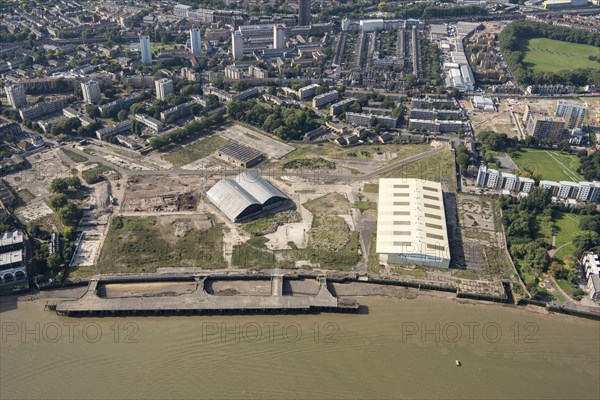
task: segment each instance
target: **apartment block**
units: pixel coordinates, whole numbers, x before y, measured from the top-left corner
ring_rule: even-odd
[[[584,119],[587,113],[588,109],[588,104],[565,100],[557,100],[555,114],[557,117],[561,117],[565,119],[565,129],[569,129],[582,128]]]
[[[31,120],[35,120],[40,118],[46,115],[52,114],[62,110],[65,106],[65,101],[61,99],[50,101],[41,102],[37,104],[20,110],[19,113],[22,120],[28,119]]]
[[[313,98],[313,100],[312,104],[314,108],[317,108],[327,104],[336,101],[339,97],[339,93],[335,90],[333,90],[326,93],[317,96]]]

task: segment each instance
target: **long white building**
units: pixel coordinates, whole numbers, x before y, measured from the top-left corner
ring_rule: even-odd
[[[441,183],[434,182],[417,179],[379,179],[378,217],[376,250],[382,262],[397,264],[421,265],[448,268],[450,263],[450,253]]]

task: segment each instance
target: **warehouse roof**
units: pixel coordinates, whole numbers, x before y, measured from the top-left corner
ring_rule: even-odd
[[[261,152],[253,148],[246,146],[240,144],[236,142],[231,142],[226,145],[218,150],[219,154],[227,156],[234,158],[240,162],[245,163],[252,161],[259,157],[264,156]]]
[[[417,179],[379,179],[379,192],[377,238],[376,249],[377,253],[398,254],[413,254],[450,259],[450,255],[441,183],[434,182]]]
[[[259,211],[264,207],[272,204],[276,202],[289,200],[289,198],[261,176],[250,172],[244,172],[231,179],[223,179],[213,186],[207,193],[207,198],[229,218],[233,221],[237,221],[242,219],[247,216]]]

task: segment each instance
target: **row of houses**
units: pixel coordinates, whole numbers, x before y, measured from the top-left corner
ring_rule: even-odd
[[[535,181],[530,178],[520,177],[510,173],[504,173],[495,169],[491,169],[484,165],[480,165],[476,181],[478,187],[483,187],[492,189],[505,190],[512,192],[529,193],[535,185]]]

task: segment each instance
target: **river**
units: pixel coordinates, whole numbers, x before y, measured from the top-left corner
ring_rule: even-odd
[[[347,314],[185,317],[70,319],[43,310],[46,300],[20,301],[15,304],[0,303],[0,398],[112,399],[121,398],[151,399],[166,398],[271,398],[275,399],[376,398],[462,399],[513,398],[541,399],[600,398],[600,322],[567,316],[538,313],[501,305],[466,303],[434,297],[420,296],[413,300],[378,297],[358,298],[369,312],[357,315]]]

